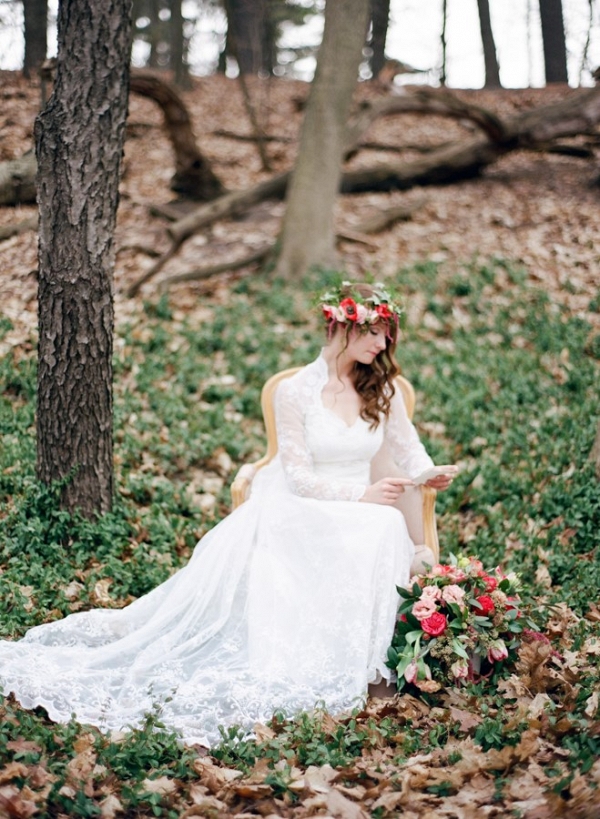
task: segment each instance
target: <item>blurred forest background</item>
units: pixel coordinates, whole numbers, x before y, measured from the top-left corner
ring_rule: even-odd
[[[465,18],[458,0],[416,3],[377,0],[177,2],[136,0],[131,21],[126,4],[64,0],[54,56],[56,6],[35,0],[0,2],[1,61],[0,82],[0,582],[2,637],[19,638],[30,626],[94,606],[123,607],[187,562],[197,540],[230,510],[229,485],[240,465],[263,454],[260,387],[274,371],[310,361],[322,343],[313,295],[335,277],[373,277],[397,288],[407,304],[399,361],[418,391],[416,426],[437,462],[458,462],[461,475],[437,501],[442,557],[462,551],[519,573],[548,639],[527,650],[504,679],[445,690],[429,700],[405,695],[391,703],[375,702],[354,717],[306,716],[262,728],[253,741],[229,735],[210,758],[200,749],[183,748],[152,713],[145,729],[110,738],[75,723],[60,727],[6,699],[0,706],[0,816],[166,816],[219,815],[451,816],[595,817],[600,814],[598,589],[600,585],[600,324],[599,5],[595,0],[473,0]],[[461,53],[473,83],[462,82]]]

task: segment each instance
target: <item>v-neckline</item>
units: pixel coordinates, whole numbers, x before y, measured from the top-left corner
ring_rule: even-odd
[[[361,418],[360,414],[358,414],[352,423],[348,424],[345,419],[332,409],[324,404],[322,395],[321,393],[320,400],[320,405],[323,410],[331,415],[335,418],[349,430],[353,429]]]

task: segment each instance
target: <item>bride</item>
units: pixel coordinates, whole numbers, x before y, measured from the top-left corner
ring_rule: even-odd
[[[219,726],[241,725],[246,731],[279,711],[289,714],[320,704],[335,712],[360,704],[369,684],[388,682],[392,673],[384,664],[397,613],[397,585],[407,585],[415,549],[398,504],[411,479],[433,465],[407,416],[401,395],[394,392],[393,379],[398,370],[394,358],[400,309],[381,285],[344,285],[323,296],[321,305],[328,329],[328,342],[318,358],[278,386],[275,406],[279,453],[255,478],[250,499],[201,539],[188,565],[151,592],[122,610],[91,610],[33,628],[19,642],[0,641],[0,685],[5,694],[12,692],[26,709],[42,705],[54,721],[67,722],[72,717],[110,731],[140,724],[145,714],[159,703],[162,721],[189,742],[210,746],[220,740]],[[392,456],[403,476],[370,481],[371,463],[379,451]],[[444,473],[427,482],[439,490],[447,487],[452,478]]]

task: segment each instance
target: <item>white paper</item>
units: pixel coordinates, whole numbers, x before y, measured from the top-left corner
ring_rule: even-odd
[[[412,479],[415,485],[421,485],[433,478],[443,475],[450,477],[454,477],[458,472],[458,468],[454,465],[444,465],[434,466],[426,470],[416,477]]]

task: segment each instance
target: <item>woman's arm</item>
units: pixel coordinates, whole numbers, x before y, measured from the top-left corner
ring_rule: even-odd
[[[384,446],[387,450],[400,470],[410,478],[416,478],[425,470],[433,466],[433,462],[419,438],[415,428],[408,417],[401,392],[397,390],[392,399],[391,410],[385,426]]]
[[[313,461],[306,442],[304,423],[303,402],[301,394],[292,381],[283,381],[277,388],[275,399],[275,415],[279,453],[288,485],[292,492],[300,496],[326,500],[343,500],[358,501],[364,494],[367,486],[363,484],[350,484],[321,477],[315,473]]]

